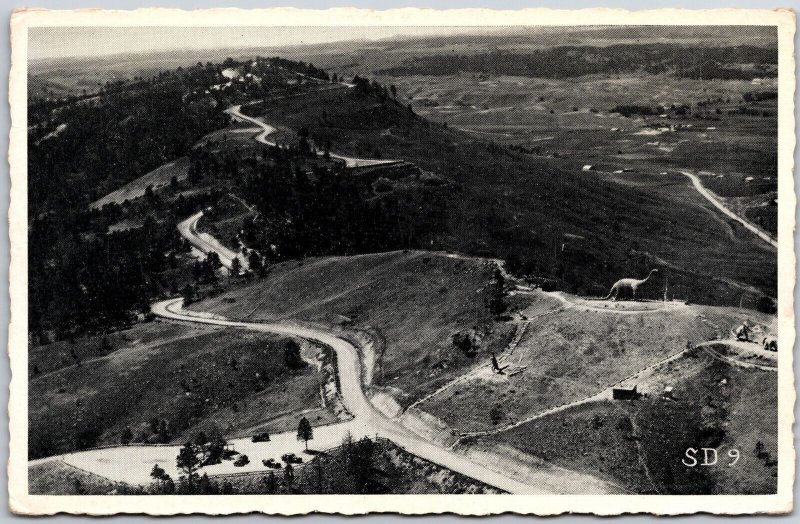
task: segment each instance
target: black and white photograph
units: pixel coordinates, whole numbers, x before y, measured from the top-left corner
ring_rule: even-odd
[[[730,24],[258,24],[239,12],[239,23],[131,23],[111,13],[85,14],[92,23],[18,11],[14,45],[25,60],[12,65],[12,487],[22,513],[84,512],[83,497],[141,512],[372,512],[328,498],[290,495],[355,495],[386,512],[416,510],[395,495],[460,495],[426,500],[459,513],[487,513],[530,499],[520,512],[550,513],[531,498],[546,495],[564,511],[620,512],[603,499],[634,502],[639,511],[749,511],[708,496],[675,506],[666,495],[739,495],[778,512],[791,509],[793,400],[793,13],[740,11]]]

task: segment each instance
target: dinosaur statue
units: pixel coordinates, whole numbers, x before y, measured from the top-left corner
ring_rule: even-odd
[[[613,296],[613,300],[617,300],[621,295],[626,295],[630,294],[630,297],[635,300],[637,288],[646,282],[652,274],[658,272],[658,269],[653,269],[649,272],[648,276],[641,280],[630,278],[624,278],[617,281],[612,287],[608,295],[601,300],[607,300]]]

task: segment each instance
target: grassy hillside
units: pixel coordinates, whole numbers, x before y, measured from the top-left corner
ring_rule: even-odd
[[[667,357],[683,350],[688,342],[696,344],[726,333],[747,318],[769,325],[770,318],[758,315],[754,318],[750,312],[718,308],[706,310],[699,306],[635,314],[616,313],[585,309],[580,307],[553,312],[531,322],[520,342],[510,355],[505,356],[505,363],[525,369],[512,376],[499,376],[488,373],[443,392],[420,406],[462,432],[479,431],[502,426],[531,416],[550,408],[593,396],[615,383]],[[530,315],[538,310],[538,303],[533,304]]]
[[[638,492],[669,494],[776,493],[777,393],[776,373],[735,367],[719,361],[702,352],[658,371],[659,380],[674,387],[674,400],[664,400],[656,390],[647,398],[632,402],[618,401],[601,401],[580,406],[527,423],[512,430],[494,435],[489,439],[505,443],[568,468],[610,478]],[[682,462],[687,448],[699,448],[704,446],[717,448],[720,460],[717,466],[688,468]],[[733,460],[727,455],[730,449],[738,449],[742,456],[734,466],[727,466]],[[759,453],[756,447],[759,441],[764,448]]]
[[[148,190],[153,191],[159,189],[172,183],[176,184],[185,179],[188,175],[189,162],[185,156],[173,161],[159,167],[147,174],[131,182],[101,198],[92,203],[92,208],[98,209],[105,205],[112,203],[123,204],[126,200],[130,201],[145,195]]]
[[[469,356],[453,345],[452,335],[478,326],[484,336],[480,351],[484,358],[489,350],[504,347],[513,328],[501,322],[495,323],[486,305],[489,284],[493,274],[493,265],[480,260],[462,260],[441,254],[410,251],[348,257],[328,257],[308,259],[302,262],[285,262],[272,267],[267,277],[191,305],[190,309],[212,312],[238,319],[267,320],[286,318],[337,324],[372,330],[379,342],[374,373],[375,384],[398,388],[407,396],[398,400],[409,402],[436,388],[479,359],[479,355]]]
[[[320,406],[320,385],[323,380],[314,366],[306,365],[299,369],[289,369],[284,359],[285,340],[266,335],[196,326],[150,323],[107,337],[80,338],[71,348],[68,343],[33,349],[31,361],[41,369],[30,380],[29,455],[31,459],[106,444],[120,444],[126,432],[130,442],[180,442],[200,431],[217,431],[227,435],[256,426],[271,431],[296,428],[295,412]],[[320,409],[306,416],[316,425],[336,419],[329,410]],[[307,348],[308,358],[315,358],[315,349]]]
[[[50,461],[33,465],[28,468],[28,492],[32,495],[102,495],[114,493],[118,486],[114,483],[103,477],[86,472],[59,461]]]

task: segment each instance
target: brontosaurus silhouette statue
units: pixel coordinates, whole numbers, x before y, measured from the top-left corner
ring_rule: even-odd
[[[602,298],[602,300],[607,300],[613,296],[613,300],[617,300],[622,295],[630,294],[631,298],[635,300],[637,288],[645,283],[650,277],[654,273],[658,272],[658,269],[652,269],[647,276],[643,279],[624,278],[617,281],[612,287],[608,295]]]

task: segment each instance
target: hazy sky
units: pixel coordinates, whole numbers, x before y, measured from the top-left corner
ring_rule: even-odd
[[[476,32],[476,28],[456,27],[372,27],[194,27],[54,27],[29,29],[29,59],[59,57],[96,56],[125,53],[161,51],[249,47],[271,47],[288,45],[309,44],[349,40],[372,40],[396,36],[447,35],[470,32]]]
[[[658,28],[650,26],[569,26],[565,27],[519,26],[508,27],[496,26],[468,27],[420,26],[280,27],[161,27],[34,27],[29,29],[29,59],[76,57],[92,57],[125,53],[145,53],[163,51],[227,50],[246,48],[263,48],[348,41],[366,41],[397,37],[450,36],[460,34],[521,34],[531,38],[539,37],[546,44],[568,43],[568,35],[580,32],[596,41],[604,40],[608,43],[643,40],[676,43],[683,41],[711,41],[733,45],[748,43],[768,45],[777,41],[775,28],[736,26],[703,27],[675,26]]]

